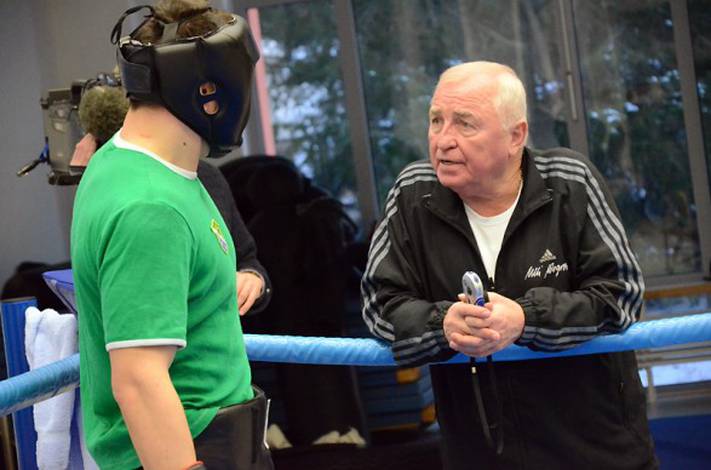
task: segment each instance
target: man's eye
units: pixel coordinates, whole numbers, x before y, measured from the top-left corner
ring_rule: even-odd
[[[430,123],[433,124],[437,124],[441,123],[441,118],[437,117],[434,117],[430,118]]]

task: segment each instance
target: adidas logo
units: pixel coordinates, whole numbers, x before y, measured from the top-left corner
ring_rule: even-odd
[[[556,260],[556,257],[550,250],[546,249],[544,253],[540,259],[539,260],[540,263],[544,263]]]

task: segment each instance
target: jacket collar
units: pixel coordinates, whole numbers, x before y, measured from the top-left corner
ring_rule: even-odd
[[[512,216],[512,221],[508,224],[513,227],[535,210],[548,202],[552,199],[552,190],[548,189],[535,163],[533,151],[525,147],[522,159],[523,186],[521,196]],[[453,191],[439,183],[434,186],[432,193],[425,197],[425,204],[433,211],[441,217],[469,232],[469,225],[461,198]]]
[[[535,163],[535,151],[526,147],[524,151],[522,163],[523,177],[524,182],[521,197],[518,205],[512,218],[517,218],[517,214],[524,218],[529,214],[546,203],[551,201],[553,190],[548,188]]]

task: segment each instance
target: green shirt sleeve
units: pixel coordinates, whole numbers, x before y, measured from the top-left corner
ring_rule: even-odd
[[[102,310],[102,319],[107,350],[129,347],[175,345],[181,348],[186,345],[186,331],[193,236],[186,221],[175,209],[166,204],[156,203],[137,203],[121,210],[104,231],[105,249],[100,261],[99,276]]]

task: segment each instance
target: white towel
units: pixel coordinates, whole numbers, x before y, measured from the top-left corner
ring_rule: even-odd
[[[77,332],[76,317],[71,314],[59,314],[51,309],[40,311],[34,307],[26,309],[25,343],[26,355],[31,370],[65,358],[77,352]],[[68,467],[71,438],[70,430],[75,398],[75,393],[65,393],[34,405],[34,418],[37,435],[37,465],[40,470],[64,470]]]

